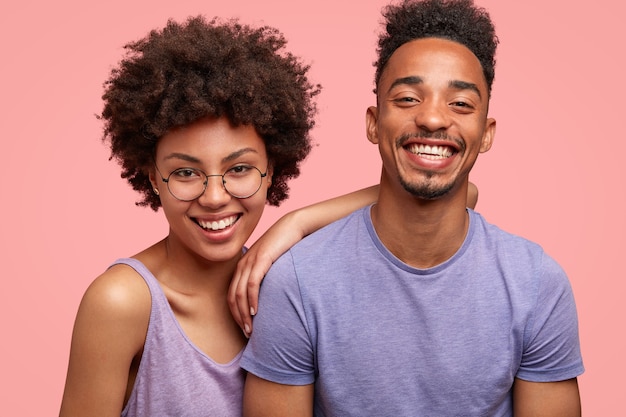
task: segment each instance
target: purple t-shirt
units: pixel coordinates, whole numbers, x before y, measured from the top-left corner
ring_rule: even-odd
[[[222,417],[241,417],[243,388],[245,373],[239,366],[241,352],[230,363],[224,364],[217,363],[201,351],[189,340],[176,319],[164,293],[155,277],[140,261],[131,258],[117,260],[115,264],[127,264],[136,270],[144,279],[149,287],[152,299],[152,304],[148,330],[139,369],[130,398],[122,413],[122,417],[149,416]]]
[[[442,264],[429,269],[417,269],[403,263],[389,252],[379,240],[372,225],[368,206],[304,239],[276,262],[266,277],[261,288],[259,311],[254,321],[254,331],[242,358],[241,367],[261,378],[288,385],[315,384],[315,416],[512,416],[511,388],[515,378],[540,382],[570,379],[584,372],[579,345],[576,309],[570,285],[564,272],[538,245],[498,229],[469,209],[470,224],[466,240],[456,254]]]

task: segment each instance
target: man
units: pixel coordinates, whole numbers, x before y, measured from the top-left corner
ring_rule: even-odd
[[[577,378],[583,371],[579,345],[576,310],[568,279],[561,268],[534,243],[502,231],[465,206],[469,173],[478,155],[491,149],[497,123],[487,115],[498,39],[487,12],[473,5],[471,0],[408,0],[385,9],[386,31],[379,40],[376,80],[377,106],[366,110],[367,137],[378,146],[383,163],[378,204],[358,211],[303,240],[275,263],[262,285],[260,307],[241,365],[249,372],[244,393],[244,416],[577,416],[581,415]]]

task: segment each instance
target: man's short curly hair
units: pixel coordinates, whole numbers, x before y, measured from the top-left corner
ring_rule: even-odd
[[[144,197],[137,205],[149,206],[155,211],[161,205],[150,184],[148,170],[154,160],[158,139],[172,128],[189,124],[206,117],[227,117],[234,126],[251,125],[264,141],[273,172],[272,182],[267,195],[267,203],[278,206],[288,195],[287,181],[298,176],[300,172],[299,166],[311,149],[310,131],[317,111],[313,97],[320,92],[321,87],[310,83],[307,77],[308,67],[292,54],[283,51],[287,41],[277,29],[267,26],[256,28],[241,24],[236,19],[223,22],[216,18],[207,22],[203,16],[189,17],[183,24],[170,20],[163,29],[151,31],[145,38],[125,45],[126,54],[104,84],[104,108],[99,118],[104,121],[104,140],[110,142],[111,158],[117,159],[122,167],[122,176]]]
[[[446,39],[457,42],[467,47],[478,59],[481,64],[488,88],[490,93],[495,75],[495,55],[498,42],[494,26],[487,11],[474,5],[472,0],[405,0],[397,5],[390,5],[383,9],[383,15],[385,19],[385,33],[380,35],[378,43],[378,60],[373,64],[376,68],[375,83],[377,89],[382,73],[388,61],[396,49],[404,44],[413,40],[432,37]]]

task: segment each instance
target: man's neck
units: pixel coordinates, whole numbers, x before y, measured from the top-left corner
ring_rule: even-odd
[[[378,202],[372,209],[372,221],[377,234],[382,242],[398,259],[411,266],[424,269],[433,267],[446,261],[456,253],[463,243],[469,226],[469,216],[466,209],[466,199],[459,196],[452,196],[430,201],[421,200],[408,196],[387,195],[382,191]]]

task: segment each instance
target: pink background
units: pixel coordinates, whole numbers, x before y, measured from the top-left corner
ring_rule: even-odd
[[[292,199],[279,209],[268,209],[259,230],[289,209],[372,184],[379,176],[379,156],[364,136],[364,111],[374,100],[372,89],[374,51],[380,8],[388,0],[350,1],[238,0],[219,1],[179,0],[175,2],[118,0],[95,2],[64,0],[50,2],[25,0],[4,6],[0,16],[1,62],[0,114],[3,151],[0,181],[3,225],[0,240],[2,245],[0,374],[4,387],[0,392],[0,415],[41,416],[57,414],[65,377],[72,326],[78,303],[87,285],[117,257],[131,255],[164,236],[167,230],[162,214],[134,206],[137,197],[119,177],[119,170],[100,141],[101,125],[93,115],[101,110],[102,83],[121,55],[123,44],[163,25],[168,17],[182,19],[192,14],[239,16],[247,23],[277,25],[290,40],[289,49],[312,63],[312,79],[325,87],[319,101],[320,113],[314,135],[317,144],[299,179],[293,182]],[[615,415],[623,406],[626,343],[623,338],[625,306],[625,273],[620,261],[624,248],[626,197],[623,181],[625,146],[624,132],[626,93],[623,68],[624,14],[615,1],[574,2],[563,0],[528,0],[524,1],[478,0],[491,11],[501,40],[491,113],[499,122],[494,148],[480,158],[471,178],[481,191],[478,210],[500,227],[539,242],[568,271],[577,299],[586,372],[580,379],[584,413],[589,416]]]

